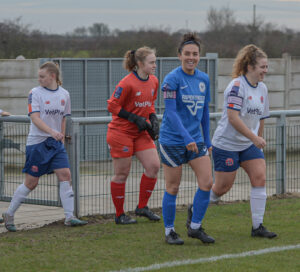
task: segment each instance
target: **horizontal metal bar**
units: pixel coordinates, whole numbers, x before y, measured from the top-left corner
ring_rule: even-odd
[[[104,116],[100,117],[70,117],[73,123],[88,124],[104,124],[109,122],[113,119],[112,118],[111,116]],[[289,117],[296,116],[300,116],[300,110],[276,110],[274,111],[270,111],[270,117],[279,117],[284,116]],[[0,117],[0,123],[1,121],[8,122],[23,122],[28,123],[30,122],[30,118],[28,116],[24,115],[11,115],[13,116]],[[215,113],[210,113],[210,118],[212,119],[217,118],[222,116],[222,112],[217,112]],[[158,120],[162,120],[162,114],[158,115]]]

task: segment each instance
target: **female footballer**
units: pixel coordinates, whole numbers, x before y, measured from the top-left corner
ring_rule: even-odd
[[[157,96],[158,80],[154,75],[156,67],[156,60],[155,51],[147,47],[142,47],[136,50],[128,51],[125,53],[123,65],[130,73],[121,80],[116,87],[111,97],[108,101],[108,109],[112,114],[112,121],[108,124],[107,141],[109,147],[111,156],[113,160],[114,174],[111,181],[111,195],[116,211],[115,224],[130,224],[137,223],[137,221],[124,213],[125,186],[127,178],[129,174],[133,155],[140,161],[144,168],[140,183],[139,202],[134,213],[138,216],[143,216],[153,221],[159,221],[160,217],[151,211],[147,205],[149,199],[155,186],[160,165],[158,154],[153,140],[157,139],[159,130],[158,120],[156,116],[154,103]]]
[[[59,181],[60,185],[59,192],[65,216],[65,220],[64,224],[67,226],[76,226],[88,224],[87,222],[79,220],[73,215],[74,209],[74,196],[71,184],[71,177],[68,159],[66,151],[64,147],[65,127],[66,121],[65,117],[71,113],[70,100],[68,91],[61,87],[60,71],[54,62],[46,62],[39,68],[38,77],[40,86],[32,89],[29,94],[28,101],[28,114],[31,120],[30,129],[26,145],[26,161],[23,170],[25,174],[25,182],[16,189],[8,209],[3,215],[5,226],[8,231],[15,232],[16,228],[14,224],[14,214],[29,193],[37,187],[39,178],[43,175],[54,171]]]
[[[165,78],[162,86],[162,90],[164,95],[165,110],[159,136],[161,158],[163,165],[166,189],[163,198],[162,209],[165,228],[165,240],[168,244],[177,245],[182,245],[184,242],[175,231],[174,225],[176,210],[176,199],[179,189],[182,173],[182,165],[187,162],[196,175],[198,187],[194,197],[193,204],[189,206],[187,224],[189,237],[199,239],[205,243],[214,243],[214,239],[205,233],[202,227],[202,221],[206,212],[209,202],[210,191],[212,184],[211,162],[207,152],[211,147],[209,132],[209,115],[210,85],[208,75],[196,68],[200,60],[200,55],[201,47],[199,38],[193,33],[188,33],[183,36],[178,48],[178,54],[181,65],[169,73]]]
[[[263,50],[252,44],[250,44],[241,49],[238,53],[233,66],[233,79],[224,91],[224,98],[223,113],[213,137],[213,153],[215,176],[215,182],[212,188],[211,195],[211,201],[214,202],[221,196],[230,190],[234,182],[238,168],[241,166],[245,171],[249,177],[251,184],[251,188],[250,203],[252,215],[252,226],[251,235],[254,237],[260,237],[273,238],[277,236],[274,232],[268,231],[263,225],[263,220],[266,203],[266,166],[264,156],[262,149],[266,146],[266,142],[263,137],[264,119],[269,117],[269,108],[268,91],[266,85],[262,82],[268,69],[267,55]]]

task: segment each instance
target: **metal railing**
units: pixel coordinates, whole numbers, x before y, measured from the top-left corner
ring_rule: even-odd
[[[72,139],[65,143],[69,156],[75,200],[75,209],[78,216],[93,214],[112,214],[114,210],[110,194],[110,180],[113,174],[113,168],[106,141],[106,131],[103,130],[86,135],[83,131],[83,126],[99,127],[99,124],[107,125],[112,117],[80,117],[78,118],[69,118],[67,124],[67,134]],[[267,146],[264,150],[267,166],[267,195],[287,193],[300,192],[300,125],[298,120],[291,120],[295,117],[300,116],[300,109],[290,111],[272,111],[270,120],[265,126],[264,137],[267,141]],[[16,187],[22,182],[24,178],[21,172],[25,159],[24,153],[29,124],[29,117],[25,116],[0,117],[0,200],[9,201]],[[54,175],[46,175],[41,178],[39,186],[29,196],[26,202],[47,205],[60,205],[58,190],[58,184]],[[125,210],[135,210],[138,200],[140,178],[144,170],[138,161],[133,157],[132,168],[126,184]],[[191,202],[197,187],[196,179],[190,168],[184,165],[181,186],[177,200],[177,204],[186,204]],[[239,170],[233,188],[221,199],[225,201],[242,200],[249,200],[250,182],[244,172]],[[164,185],[163,171],[160,169],[157,184],[149,203],[150,207],[161,207]],[[220,117],[221,113],[210,113],[212,128],[211,133],[213,133],[216,122]],[[84,145],[89,147],[89,157],[82,159],[81,154]],[[103,150],[99,152],[96,147],[100,146]]]

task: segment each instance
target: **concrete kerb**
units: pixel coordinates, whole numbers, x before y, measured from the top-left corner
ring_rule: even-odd
[[[40,205],[22,204],[18,210],[15,215],[15,223],[17,230],[22,230],[38,228],[62,219],[64,218],[64,213],[63,208],[59,207],[45,206]],[[4,202],[0,201],[0,210],[1,214],[6,211],[9,205],[9,202]],[[7,231],[4,224],[0,224],[0,234]]]

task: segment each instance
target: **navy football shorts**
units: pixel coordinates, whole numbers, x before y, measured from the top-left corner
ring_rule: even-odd
[[[213,146],[212,151],[213,158],[214,164],[214,170],[216,171],[227,172],[232,172],[236,170],[240,167],[240,163],[244,161],[255,159],[264,159],[264,155],[261,149],[257,148],[255,145],[251,145],[250,147],[242,151],[227,151]]]
[[[70,168],[67,153],[62,142],[58,141],[51,137],[49,137],[43,142],[38,144],[26,146],[26,160],[25,165],[23,169],[23,173],[27,173],[35,177],[39,177],[45,174],[51,173],[54,170],[64,168]]]
[[[171,167],[177,167],[199,157],[203,156],[208,155],[208,151],[206,145],[203,143],[197,143],[198,150],[199,152],[197,153],[190,151],[187,150],[186,146],[162,145],[161,143],[159,146],[160,154],[162,162],[163,163]]]

